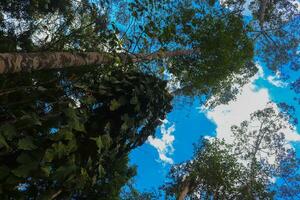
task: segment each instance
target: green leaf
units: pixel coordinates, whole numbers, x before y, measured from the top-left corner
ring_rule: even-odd
[[[1,165],[0,168],[0,180],[2,180],[8,176],[10,171],[8,167],[5,165]]]
[[[137,104],[134,109],[134,111],[139,112],[140,110],[140,104]]]
[[[55,141],[64,140],[72,140],[74,138],[74,134],[73,133],[70,129],[66,128],[63,128],[59,130],[51,139]]]
[[[42,167],[41,168],[42,173],[43,172],[46,177],[49,177],[51,172],[51,167],[49,166],[44,166]]]
[[[124,123],[122,125],[126,126],[128,129],[128,127],[132,127],[134,124],[134,119],[129,117],[128,114],[123,115],[121,118],[123,122],[124,120]]]
[[[24,166],[22,166],[17,168],[13,170],[12,171],[12,172],[15,176],[20,177],[26,178],[29,174],[30,170]]]
[[[91,168],[92,166],[92,162],[93,164],[91,157],[89,156],[86,166],[87,168]]]
[[[131,98],[130,103],[131,104],[136,105],[134,104],[138,104],[138,100],[137,96],[135,96]]]
[[[78,121],[75,123],[74,122],[73,128],[74,130],[82,132],[85,132],[85,129],[84,124]]]
[[[96,101],[95,97],[91,96],[86,96],[86,97],[82,99],[82,103],[87,104],[87,105],[94,104]]]
[[[74,130],[82,132],[85,132],[85,129],[84,124],[78,121],[76,121],[72,124],[74,125],[72,126]]]
[[[24,164],[32,162],[32,160],[30,156],[26,153],[22,152],[24,153],[20,153],[22,154],[18,156],[16,160],[18,163]]]
[[[95,141],[98,148],[100,151],[102,149],[103,145],[102,141],[101,136],[99,136],[95,138],[90,138]]]
[[[68,119],[68,123],[71,129],[72,127],[73,129],[81,132],[85,132],[85,128],[83,123],[82,123],[77,115],[75,110],[71,108],[68,108],[64,110],[64,112]]]
[[[77,116],[75,110],[72,108],[66,108],[64,111],[64,113],[68,118],[73,119],[77,119]]]
[[[126,121],[122,124],[121,129],[122,130],[126,131],[128,128],[127,122]]]
[[[2,145],[3,146],[7,148],[8,150],[10,148],[7,142],[6,141],[6,140],[3,135],[0,134],[0,149]]]
[[[111,137],[107,134],[101,136],[102,142],[104,147],[108,148],[110,146],[111,142]]]
[[[102,165],[100,164],[99,163],[98,168],[99,178],[103,177],[105,173],[105,171]]]
[[[29,175],[31,171],[35,170],[38,166],[39,163],[37,162],[32,162],[28,163],[21,165],[15,169],[11,171],[13,172],[12,173],[18,177],[20,177],[27,178]]]
[[[30,114],[23,115],[20,119],[21,123],[27,126],[32,125],[42,125],[41,121],[40,121],[38,116],[37,115],[33,113],[34,114],[28,115]]]
[[[32,114],[34,115],[31,115],[31,119],[33,124],[36,125],[42,125],[41,121],[40,121],[38,116],[36,114]]]
[[[43,158],[43,160],[47,162],[51,162],[54,158],[54,150],[52,149],[47,149]]]
[[[39,199],[42,200],[48,200],[52,198],[52,196],[57,192],[50,190],[48,191],[47,191],[42,194],[41,195]]]
[[[52,145],[54,151],[54,155],[58,157],[59,159],[66,155],[68,155],[68,151],[67,150],[66,145],[65,145],[61,142],[59,142]]]
[[[53,178],[55,179],[53,180],[63,180],[72,173],[76,170],[76,165],[69,165],[65,166],[61,166],[56,170]]]
[[[1,126],[0,130],[0,134],[4,134],[2,135],[5,136],[8,141],[10,141],[17,135],[16,132],[15,127],[9,124],[5,124]]]
[[[29,136],[28,136],[24,138],[23,138],[18,141],[18,148],[24,150],[32,150],[37,148],[37,146],[33,144],[33,138]]]
[[[68,154],[69,154],[77,150],[78,147],[76,139],[72,139],[74,140],[69,140],[66,147],[68,152]]]
[[[80,175],[81,173],[81,175],[84,179],[88,179],[89,177],[89,176],[86,169],[85,168],[81,168]]]
[[[117,110],[121,105],[116,99],[113,99],[110,103],[110,110],[113,111]]]
[[[19,178],[12,174],[7,177],[9,178],[6,178],[5,183],[8,184],[12,184],[10,185],[16,184],[20,181]]]
[[[125,96],[121,96],[118,100],[118,101],[120,104],[122,106],[127,104],[127,98]]]

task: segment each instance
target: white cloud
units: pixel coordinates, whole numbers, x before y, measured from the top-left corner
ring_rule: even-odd
[[[300,2],[296,0],[297,1],[288,0],[291,2],[295,5],[298,11],[300,11]]]
[[[181,88],[181,86],[180,82],[177,77],[173,74],[169,72],[167,71],[169,70],[164,70],[163,74],[167,80],[168,81],[167,84],[167,90],[171,93],[172,93],[177,90]]]
[[[252,1],[253,3],[253,0],[252,0],[246,0],[243,6],[244,10],[243,13],[243,15],[247,16],[251,16],[252,15],[250,9],[249,11],[249,7]],[[300,10],[300,4],[299,0],[288,0],[288,2],[293,3],[291,4],[295,5],[296,8],[299,12]],[[228,7],[228,0],[220,0],[220,4],[225,7]]]
[[[256,66],[258,69],[258,73],[257,74],[253,79],[254,82],[256,79],[264,77],[264,72],[262,66],[258,64],[256,64]]]
[[[286,87],[287,85],[287,83],[284,83],[284,82],[280,80],[280,72],[278,72],[274,75],[276,76],[268,76],[267,79],[271,84],[277,87]]]
[[[223,138],[229,143],[233,141],[231,130],[231,125],[239,125],[242,121],[246,120],[250,120],[250,114],[258,110],[264,109],[271,100],[269,92],[267,88],[257,88],[254,83],[258,78],[263,78],[264,74],[261,67],[258,66],[260,70],[257,75],[253,78],[251,82],[247,84],[242,88],[242,92],[238,95],[236,101],[229,102],[229,104],[225,105],[221,105],[211,110],[206,110],[202,106],[201,110],[205,112],[206,116],[211,120],[217,125],[216,132],[218,138]],[[294,130],[285,130],[285,135],[288,141],[300,141],[300,135]],[[273,103],[274,109],[278,111],[280,109]]]
[[[226,143],[232,143],[234,139],[231,130],[231,125],[237,125],[239,126],[241,122],[246,120],[249,121],[250,119],[250,114],[258,110],[262,110],[268,106],[272,106],[275,111],[279,112],[279,109],[275,103],[271,103],[270,104],[271,100],[269,92],[267,88],[257,88],[254,82],[260,78],[264,78],[264,74],[262,68],[258,65],[259,69],[258,74],[254,77],[250,83],[245,85],[242,89],[242,91],[237,97],[236,101],[232,101],[227,105],[221,105],[211,110],[206,110],[202,106],[201,110],[204,111],[207,117],[217,125],[216,130],[217,138],[221,139],[225,139]],[[286,128],[281,131],[285,134],[285,137],[288,142],[295,141],[300,141],[300,136],[297,132],[295,127],[290,125],[293,129]],[[261,154],[260,156],[266,158],[270,164],[275,163],[275,157],[264,154],[266,155]],[[291,148],[289,142],[286,146],[287,148]],[[286,121],[287,128],[289,123],[290,122]]]
[[[246,1],[243,6],[244,9],[243,14],[243,15],[247,16],[251,16],[251,10],[250,12],[249,7],[250,3],[254,0],[246,0]],[[225,7],[228,7],[228,0],[220,0],[220,4]]]
[[[174,153],[173,143],[175,139],[173,133],[175,130],[175,124],[167,128],[166,127],[167,124],[169,124],[168,120],[162,120],[163,124],[162,124],[160,129],[162,136],[163,137],[159,138],[151,136],[148,137],[148,143],[156,149],[159,155],[159,158],[163,163],[172,164],[174,163],[173,159],[169,157]]]

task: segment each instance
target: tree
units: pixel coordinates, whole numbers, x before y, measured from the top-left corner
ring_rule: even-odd
[[[202,144],[197,146],[193,159],[184,163],[174,166],[170,171],[171,182],[165,186],[166,193],[171,196],[174,195],[180,200],[186,197],[194,199],[272,199],[275,197],[294,198],[299,197],[299,177],[298,166],[299,160],[296,156],[294,150],[288,146],[283,131],[287,131],[287,127],[289,118],[285,113],[276,111],[272,106],[252,113],[250,121],[243,121],[240,126],[233,126],[232,131],[234,139],[234,143],[230,145],[217,139],[204,140]],[[293,187],[290,191],[286,188]],[[276,182],[273,181],[276,177]]]
[[[12,0],[5,0],[0,2],[1,14],[0,20],[1,26],[1,52],[21,52],[66,50],[69,49],[84,48],[89,49],[93,48],[94,50],[98,47],[95,41],[101,31],[96,31],[95,21],[99,18],[103,18],[105,17],[100,15],[97,8],[85,0],[81,1],[63,0],[58,2],[51,0],[41,0],[43,1],[29,0],[20,1]],[[88,39],[83,36],[86,34],[90,34],[90,38]],[[102,31],[107,32],[107,30]]]
[[[223,1],[226,6],[233,10],[233,12],[242,14],[247,9],[249,10],[248,14],[250,19],[248,20],[252,30],[249,32],[256,43],[256,51],[259,58],[268,68],[275,72],[279,71],[282,73],[282,77],[286,77],[290,74],[283,74],[287,69],[281,70],[284,68],[289,68],[296,71],[299,70],[299,63],[298,46],[300,40],[299,23],[299,5],[297,0],[255,0],[251,1],[248,7],[249,1],[231,0]]]
[[[120,199],[123,200],[156,200],[160,198],[161,196],[161,194],[155,190],[154,189],[149,191],[145,191],[141,192],[134,187],[134,180],[130,180],[123,188],[121,193],[120,195]]]
[[[289,152],[289,156],[288,156],[282,160],[280,168],[280,172],[278,183],[275,188],[278,192],[277,191],[277,196],[284,199],[296,199],[300,197],[300,187],[299,176],[300,178],[299,170],[300,162],[296,155],[295,156],[296,152],[290,148]]]
[[[165,185],[166,194],[170,196],[175,195],[177,200],[182,200],[188,197],[192,199],[235,199],[240,195],[239,191],[240,179],[243,175],[243,166],[238,162],[236,157],[232,153],[232,146],[225,143],[224,140],[212,139],[208,140],[204,139],[198,146],[195,146],[195,152],[192,160],[184,163],[173,166],[170,173],[171,182]]]
[[[149,136],[153,134],[160,121],[171,108],[170,104],[171,96],[164,88],[166,83],[159,80],[153,76],[132,72],[127,73],[115,71],[114,75],[104,76],[96,70],[91,72],[89,68],[88,72],[77,71],[82,75],[80,79],[70,79],[68,72],[59,74],[53,72],[52,77],[47,80],[39,74],[31,74],[30,83],[26,77],[18,77],[19,82],[22,86],[5,95],[1,94],[1,133],[0,138],[1,182],[1,198],[50,198],[111,199],[117,199],[121,188],[134,174],[134,169],[128,166],[128,160],[127,156],[131,149],[143,144]],[[14,85],[15,74],[12,79],[5,78],[1,80],[1,86],[8,88]]]
[[[144,55],[145,54],[128,55],[121,53],[117,54],[116,57],[106,52],[84,52],[78,53],[62,52],[58,52],[50,53],[52,52],[32,53],[6,53],[0,54],[0,68],[2,73],[13,73],[25,71],[29,71],[51,69],[71,67],[81,67],[95,65],[110,65],[118,61],[122,64],[128,64],[133,63],[150,61],[156,59],[160,59],[178,56],[184,56],[195,53],[193,50],[176,50],[178,51],[164,52],[158,52],[150,54]]]
[[[290,166],[289,170],[294,171],[296,166],[295,163],[297,159],[292,149],[288,147],[284,132],[288,131],[293,128],[288,123],[290,120],[289,116],[282,112],[277,111],[272,107],[270,106],[264,109],[254,112],[251,116],[251,121],[245,121],[241,123],[240,127],[233,126],[232,129],[235,141],[235,151],[239,156],[239,158],[245,162],[249,170],[247,173],[247,179],[244,186],[250,199],[257,198],[267,198],[263,196],[260,197],[259,191],[265,190],[268,186],[272,185],[272,178],[279,177],[279,178],[283,176],[283,166]],[[294,174],[295,178],[299,175]]]

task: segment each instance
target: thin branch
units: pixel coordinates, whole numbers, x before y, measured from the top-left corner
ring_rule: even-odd
[[[61,189],[59,190],[54,194],[51,196],[51,200],[53,200],[54,199],[62,193],[62,190]]]

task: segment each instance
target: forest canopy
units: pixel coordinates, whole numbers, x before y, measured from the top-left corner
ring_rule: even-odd
[[[1,0],[0,5],[0,199],[119,199],[122,194],[121,189],[129,184],[130,194],[125,193],[129,198],[133,195],[137,198],[156,198],[150,193],[140,194],[130,186],[130,181],[136,174],[135,166],[130,166],[128,156],[132,150],[144,144],[149,136],[154,136],[156,129],[171,110],[176,97],[183,96],[189,98],[199,97],[204,100],[203,104],[211,108],[235,99],[242,86],[249,82],[258,70],[254,61],[255,56],[261,55],[274,72],[288,62],[290,69],[299,70],[298,63],[294,60],[299,40],[299,31],[294,30],[293,34],[287,30],[297,24],[297,10],[293,1],[280,1],[253,0],[249,8],[252,18],[244,18],[245,1],[229,0],[222,3],[212,0],[179,1],[175,0],[154,1],[150,0],[119,1],[95,0]],[[217,141],[204,143],[205,150],[198,149],[195,155],[209,159],[224,159],[232,170],[228,170],[223,178],[228,182],[237,175],[235,169],[241,167],[232,154],[212,148],[227,144]],[[266,179],[258,180],[258,186],[268,198]],[[199,186],[192,187],[185,193],[191,195]],[[190,179],[195,186],[198,182],[195,174]],[[208,168],[208,176],[211,170],[218,173],[221,169]],[[257,166],[261,163],[252,157],[253,165]],[[247,193],[250,199],[256,196],[251,191]],[[297,91],[298,85],[296,80],[293,88]],[[173,76],[172,80],[166,78],[166,74]],[[211,150],[214,157],[206,156]],[[231,187],[237,193],[242,190]],[[254,179],[247,177],[253,185]],[[175,195],[173,188],[168,191]],[[212,190],[206,188],[205,193]]]

